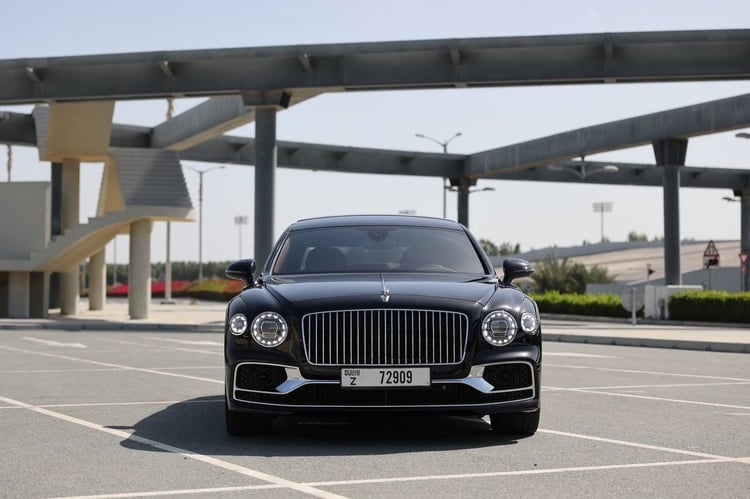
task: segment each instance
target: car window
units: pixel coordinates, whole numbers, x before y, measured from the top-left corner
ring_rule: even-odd
[[[485,270],[477,251],[466,233],[460,230],[417,227],[391,226],[369,226],[365,227],[339,227],[310,229],[291,231],[283,243],[274,264],[273,274],[282,274],[346,272],[454,272],[484,274]]]

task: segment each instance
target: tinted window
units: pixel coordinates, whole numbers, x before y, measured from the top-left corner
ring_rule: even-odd
[[[275,263],[273,273],[278,274],[337,272],[455,272],[485,274],[484,266],[466,233],[460,230],[396,226],[369,226],[365,227],[339,227],[301,230],[291,232],[283,244]]]

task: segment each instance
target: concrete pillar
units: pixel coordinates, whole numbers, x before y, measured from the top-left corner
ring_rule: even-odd
[[[106,274],[105,251],[103,247],[100,251],[92,255],[89,260],[88,270],[89,274],[89,286],[88,290],[89,300],[89,310],[103,310],[106,299]]]
[[[680,236],[679,203],[680,169],[685,163],[687,144],[687,139],[667,139],[653,143],[657,166],[662,167],[663,175],[663,201],[664,237],[665,285],[682,285],[680,263]]]
[[[130,226],[129,287],[128,291],[129,313],[131,319],[143,319],[148,318],[150,312],[151,292],[151,267],[150,250],[151,220],[145,219],[133,222]]]
[[[735,195],[740,196],[741,204],[741,222],[740,251],[745,254],[750,254],[750,189],[736,190]],[[744,272],[742,275],[741,291],[750,291],[750,261],[746,261]]]
[[[0,318],[4,318],[8,317],[8,312],[9,290],[8,288],[9,272],[0,272]]]
[[[476,185],[476,180],[465,178],[452,178],[450,181],[451,186],[457,188],[457,221],[468,228],[469,226],[469,199],[471,186]]]
[[[61,206],[62,194],[62,163],[58,162],[51,162],[51,239],[62,234]],[[48,308],[60,308],[60,275],[57,271],[49,275],[49,291]],[[47,310],[45,317],[49,314]]]
[[[48,318],[50,305],[49,301],[50,293],[49,287],[50,277],[49,273],[43,272],[31,272],[30,277],[30,317],[35,318]]]
[[[275,177],[277,161],[276,126],[276,107],[257,107],[256,111],[255,164],[255,233],[254,242],[255,248],[254,257],[261,269],[265,262],[270,253],[273,245]]]
[[[11,318],[30,318],[30,272],[9,272],[8,277],[8,312],[7,316]]]
[[[64,159],[62,166],[61,218],[61,224],[63,232],[74,227],[79,224],[80,172],[80,161],[75,159]],[[79,310],[80,285],[78,264],[75,268],[61,274],[60,283],[60,306],[62,315],[77,315]]]

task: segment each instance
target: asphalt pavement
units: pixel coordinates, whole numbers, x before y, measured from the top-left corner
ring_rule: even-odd
[[[629,320],[549,315],[541,315],[545,341],[631,346],[742,353],[750,353],[750,326],[746,325],[639,320],[634,326]],[[179,298],[168,303],[155,297],[152,301],[149,319],[129,319],[127,299],[108,299],[104,310],[89,311],[87,300],[82,299],[79,315],[63,316],[54,308],[47,319],[0,319],[0,329],[99,330],[155,330],[195,332],[222,332],[226,303]]]

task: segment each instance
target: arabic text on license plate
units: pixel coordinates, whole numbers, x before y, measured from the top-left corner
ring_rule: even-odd
[[[352,388],[365,387],[388,387],[411,386],[430,386],[430,372],[429,368],[345,368],[341,370],[341,383],[342,387]]]

